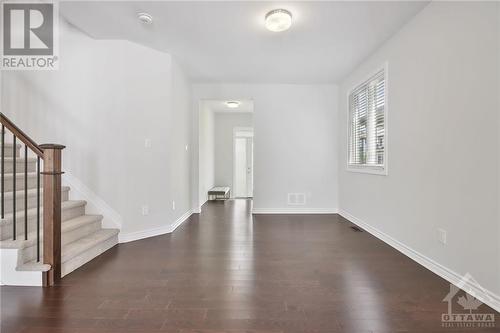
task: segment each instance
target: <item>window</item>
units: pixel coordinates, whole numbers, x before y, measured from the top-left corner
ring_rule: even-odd
[[[368,80],[355,88],[349,95],[349,143],[348,170],[366,172],[381,174],[385,174],[386,168],[386,89],[385,69],[380,71]]]

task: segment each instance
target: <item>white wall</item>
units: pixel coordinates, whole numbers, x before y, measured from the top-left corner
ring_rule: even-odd
[[[497,179],[498,183],[497,188],[498,199],[497,203],[498,225],[500,226],[500,135],[497,135],[498,143],[498,148],[497,152],[498,152],[497,158],[498,168],[498,175]],[[496,81],[498,106],[497,110],[498,126],[498,133],[500,133],[500,64],[497,67],[498,74],[497,72],[497,83]],[[500,56],[500,5],[497,5],[497,51]],[[500,244],[498,247],[498,264],[499,276],[500,274]],[[498,238],[500,241],[500,227],[498,229]]]
[[[338,106],[337,87],[333,85],[310,85],[228,84],[198,84],[193,86],[193,99],[195,103],[203,99],[228,100],[254,100],[254,209],[261,212],[280,211],[307,211],[316,212],[335,211],[337,207],[337,155],[337,110]],[[302,192],[308,194],[306,205],[298,208],[287,205],[287,196],[289,192]],[[192,172],[195,175],[193,193],[198,193],[198,172]],[[197,125],[199,110],[195,107],[193,120]],[[198,158],[196,153],[193,166],[198,171]],[[193,141],[198,142],[197,132]],[[199,147],[193,147],[196,151]]]
[[[172,62],[172,71],[171,82],[173,107],[171,111],[172,117],[170,124],[168,124],[171,134],[170,141],[172,149],[169,159],[169,163],[171,167],[170,179],[173,186],[172,200],[177,204],[172,218],[175,219],[192,209],[191,200],[191,159],[192,117],[191,84],[181,68],[174,58]]]
[[[231,194],[234,195],[233,182],[233,131],[235,127],[253,127],[253,117],[252,113],[238,113],[216,112],[215,114],[215,165],[214,169],[215,175],[215,182],[216,186],[229,186],[231,189]]]
[[[51,72],[5,72],[2,79],[2,110],[39,143],[52,142],[64,144],[68,147],[63,151],[64,169],[85,186],[112,210],[121,221],[123,234],[158,228],[168,228],[180,216],[190,209],[190,152],[185,150],[185,145],[190,143],[192,121],[190,117],[191,103],[189,83],[171,56],[127,41],[94,40],[61,21],[60,70]],[[144,204],[149,205],[149,216],[142,216],[140,207]],[[146,137],[151,140],[152,146],[147,150],[144,145]],[[176,211],[172,210],[171,200],[176,200]]]
[[[496,294],[500,294],[500,280],[498,190],[499,167],[497,153],[499,149],[499,115],[498,84],[499,63],[498,40],[498,12],[495,3],[447,2],[434,2],[427,7],[396,35],[344,80],[340,88],[340,117],[339,122],[340,144],[339,164],[340,206],[342,210],[459,275],[470,272],[480,284]],[[350,89],[387,60],[389,68],[388,81],[388,152],[389,176],[380,176],[346,172],[347,120],[347,94]],[[445,246],[438,242],[438,228],[446,229],[449,243]]]
[[[194,101],[193,103],[195,112],[193,118],[194,126],[196,130],[193,133],[194,139],[191,141],[199,144],[193,147],[193,160],[197,160],[197,164],[192,167],[197,169],[193,174],[193,179],[192,183],[193,193],[198,193],[198,198],[193,198],[195,204],[193,206],[197,210],[208,200],[208,190],[214,187],[215,182],[214,177],[215,158],[214,115],[213,111],[209,108],[208,104],[202,101]]]

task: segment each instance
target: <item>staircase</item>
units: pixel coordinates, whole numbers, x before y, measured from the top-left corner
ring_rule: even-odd
[[[2,114],[1,118],[2,128],[0,134],[2,138],[1,146],[1,212],[0,227],[1,283],[7,285],[42,285],[49,286],[55,283],[61,278],[117,244],[119,229],[102,229],[102,216],[86,214],[86,201],[70,200],[70,188],[61,184],[60,158],[63,146],[53,145],[37,145]]]

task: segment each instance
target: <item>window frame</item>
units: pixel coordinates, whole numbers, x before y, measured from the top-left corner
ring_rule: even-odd
[[[349,89],[348,89],[346,98],[347,102],[347,127],[346,171],[357,173],[361,173],[385,176],[388,176],[388,152],[389,142],[388,137],[389,131],[388,132],[389,98],[389,78],[388,62],[386,62],[379,66],[378,66],[361,80],[357,80],[355,84]],[[351,104],[350,100],[351,94],[361,86],[367,83],[372,78],[382,70],[384,73],[384,83],[385,87],[384,94],[384,162],[382,166],[378,166],[365,164],[351,164],[350,161],[351,127]]]

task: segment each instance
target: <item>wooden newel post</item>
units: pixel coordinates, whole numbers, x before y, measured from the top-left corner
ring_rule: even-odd
[[[62,157],[62,151],[66,146],[54,144],[44,144],[39,146],[43,151],[43,180],[43,263],[51,265],[51,269],[43,274],[43,286],[51,286],[60,280],[61,276],[61,193]]]

